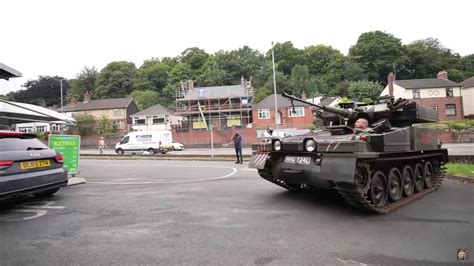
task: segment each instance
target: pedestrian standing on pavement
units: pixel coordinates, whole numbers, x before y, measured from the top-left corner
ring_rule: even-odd
[[[233,140],[236,154],[237,160],[235,163],[236,164],[243,164],[242,148],[242,144],[241,143],[243,139],[241,135],[240,135],[238,131],[235,131],[235,134],[233,135],[232,140]]]
[[[98,141],[98,146],[100,154],[104,153],[103,152],[103,148],[104,150],[107,146],[106,143],[104,139],[104,137],[100,137]]]

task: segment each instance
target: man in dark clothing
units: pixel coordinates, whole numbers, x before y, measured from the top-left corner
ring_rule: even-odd
[[[241,143],[243,139],[241,135],[240,135],[238,131],[237,130],[232,138],[232,139],[234,142],[235,152],[236,150],[237,162],[236,160],[235,164],[243,164],[242,147]]]

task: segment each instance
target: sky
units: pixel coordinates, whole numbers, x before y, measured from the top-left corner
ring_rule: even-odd
[[[355,44],[360,34],[370,31],[379,30],[392,34],[406,44],[416,40],[432,37],[439,39],[444,46],[463,56],[474,53],[474,21],[471,14],[474,7],[474,1],[424,1],[402,0],[392,1],[346,0],[307,1],[299,0],[288,1],[228,0],[171,0],[167,1],[123,0],[110,1],[100,0],[19,0],[2,2],[0,12],[3,30],[0,36],[0,62],[21,72],[23,77],[0,81],[0,95],[21,89],[22,84],[41,75],[62,76],[71,80],[86,66],[101,69],[111,62],[124,60],[134,62],[138,68],[147,59],[154,57],[177,56],[188,47],[199,47],[210,53],[222,50],[235,50],[245,45],[263,52],[269,51],[272,42],[290,41],[298,48],[320,44],[330,45],[346,55],[351,45]]]

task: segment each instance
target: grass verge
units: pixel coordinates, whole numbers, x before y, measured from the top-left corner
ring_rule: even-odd
[[[459,175],[468,177],[472,179],[474,179],[474,164],[469,164],[453,163],[448,163],[446,166],[447,168],[446,172],[449,174],[455,175]]]

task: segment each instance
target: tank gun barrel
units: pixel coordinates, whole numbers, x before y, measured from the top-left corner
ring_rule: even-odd
[[[295,101],[307,104],[317,108],[337,115],[342,117],[349,118],[356,118],[359,112],[355,110],[349,109],[339,109],[334,107],[316,104],[309,102],[303,100],[296,97],[296,96],[285,93],[282,93],[282,97],[287,98],[291,100],[293,106],[293,101]]]

